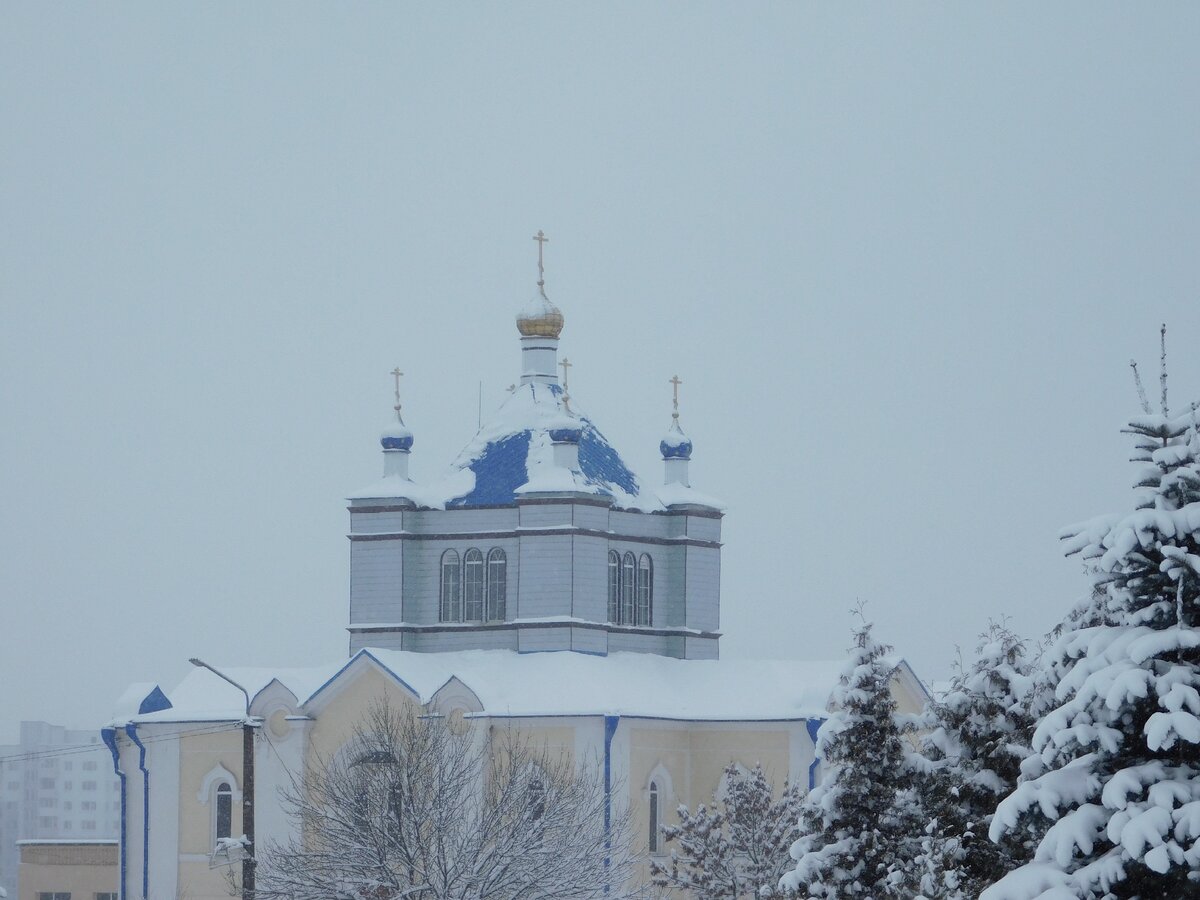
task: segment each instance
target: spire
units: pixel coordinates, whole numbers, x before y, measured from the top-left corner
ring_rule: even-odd
[[[693,447],[691,440],[683,432],[679,423],[679,387],[683,382],[675,374],[669,381],[673,388],[673,404],[672,421],[667,433],[659,444],[664,462],[664,483],[668,485],[674,483],[690,486],[688,478],[688,466]]]
[[[394,379],[394,411],[396,421],[383,430],[380,441],[384,452],[384,475],[408,479],[408,459],[414,440],[412,431],[405,425],[401,412],[402,406],[400,398],[400,379],[404,374],[397,367],[390,372]]]

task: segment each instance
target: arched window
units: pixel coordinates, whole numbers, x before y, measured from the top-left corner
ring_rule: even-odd
[[[610,551],[608,555],[608,622],[617,623],[620,619],[620,555],[615,551]]]
[[[635,557],[630,551],[624,555],[622,566],[621,591],[621,601],[620,620],[621,624],[633,624],[635,620],[634,615],[636,575],[636,564]]]
[[[483,555],[478,549],[472,548],[467,551],[463,558],[463,617],[465,621],[479,621],[483,619],[485,582],[484,561]]]
[[[358,827],[362,829],[372,829],[381,825],[386,832],[399,828],[403,811],[403,791],[399,761],[389,749],[382,747],[364,750],[350,765],[348,774],[351,778],[354,795],[354,806],[350,811]]]
[[[215,792],[214,831],[214,845],[219,839],[232,837],[232,813],[233,799],[231,785],[227,782],[222,782],[217,785]]]
[[[461,567],[459,555],[455,550],[447,550],[442,556],[441,568],[440,621],[447,622],[457,622],[462,620],[462,590]]]
[[[637,593],[636,624],[642,626],[651,626],[652,620],[653,572],[651,559],[648,554],[643,553],[639,559],[637,578]]]
[[[659,812],[659,791],[657,782],[651,781],[649,787],[649,801],[648,805],[649,819],[649,852],[653,854],[659,852],[659,833],[660,829]]]
[[[506,616],[506,589],[507,585],[506,568],[506,555],[503,549],[495,548],[488,553],[487,568],[487,614],[486,618],[490,621],[503,621]]]

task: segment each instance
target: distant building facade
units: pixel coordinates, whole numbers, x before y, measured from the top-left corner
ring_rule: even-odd
[[[118,900],[118,840],[22,840],[17,845],[20,860],[19,877],[19,894],[9,895],[17,900]]]
[[[12,898],[18,896],[18,841],[76,839],[80,840],[117,839],[120,819],[119,782],[113,773],[111,759],[96,730],[74,730],[44,722],[27,721],[20,724],[19,743],[0,746],[0,883]]]

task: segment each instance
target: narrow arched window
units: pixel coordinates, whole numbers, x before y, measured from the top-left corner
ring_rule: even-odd
[[[648,805],[649,821],[649,853],[655,853],[659,852],[659,834],[660,828],[659,815],[659,791],[657,782],[652,781],[649,786],[649,801]]]
[[[624,556],[622,566],[620,623],[625,624],[633,624],[635,620],[634,614],[635,602],[636,570],[636,562],[633,554],[628,552]]]
[[[528,785],[528,803],[530,822],[537,823],[542,819],[545,813],[545,804],[546,790],[544,777],[540,771],[531,773]]]
[[[614,551],[610,551],[608,555],[608,622],[617,623],[620,619],[620,555]]]
[[[442,556],[441,571],[440,620],[444,622],[457,622],[462,620],[462,580],[460,559],[458,553],[453,550],[447,550]]]
[[[479,621],[483,619],[484,607],[485,575],[484,559],[482,554],[478,549],[472,548],[465,553],[463,560],[463,603],[464,613],[463,617],[465,621]]]
[[[487,568],[487,620],[492,621],[503,621],[506,616],[506,591],[507,587],[506,558],[505,551],[499,548],[494,548],[488,553]]]
[[[232,829],[232,790],[230,784],[222,781],[215,789],[214,836],[216,840],[231,837]]]
[[[643,553],[639,559],[637,578],[637,595],[636,624],[642,626],[651,626],[652,620],[653,574],[651,558],[648,554]]]

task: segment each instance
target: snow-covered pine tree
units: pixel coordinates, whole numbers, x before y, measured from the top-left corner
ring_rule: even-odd
[[[778,798],[760,764],[747,773],[731,762],[724,771],[723,790],[710,806],[701,804],[693,814],[684,806],[678,807],[679,825],[662,827],[665,842],[677,844],[667,864],[651,859],[650,867],[654,885],[681,889],[697,900],[730,900],[777,897],[778,880],[789,867],[789,855],[804,794],[798,786],[785,783]]]
[[[1046,656],[1056,683],[1056,706],[1039,721],[1032,740],[1035,754],[1023,766],[1022,784],[1000,804],[990,830],[996,839],[1034,819],[1050,820],[1032,860],[984,892],[981,900],[1200,897],[1200,523],[1200,436],[1195,405],[1182,417],[1167,416],[1164,391],[1164,413],[1136,418],[1127,430],[1138,438],[1135,460],[1145,463],[1136,485],[1139,495],[1135,511],[1123,517],[1098,519],[1063,533],[1069,553],[1081,553],[1090,563],[1098,589],[1079,609]]]
[[[914,773],[923,767],[905,737],[889,687],[895,667],[887,658],[892,649],[873,640],[871,623],[864,620],[854,631],[854,647],[831,701],[835,711],[819,731],[817,751],[824,769],[822,782],[808,794],[801,809],[799,837],[790,850],[797,865],[780,880],[780,886],[804,897],[837,900],[915,895],[911,881],[912,862],[917,855],[922,826],[912,785]]]
[[[1026,656],[1024,642],[1003,623],[992,622],[980,637],[976,661],[968,669],[960,665],[945,695],[928,705],[922,724],[924,753],[934,764],[931,771],[917,777],[924,811],[929,820],[918,864],[921,870],[921,891],[926,898],[977,898],[980,891],[1020,863],[1024,857],[1018,836],[998,843],[988,840],[988,828],[997,803],[1016,787],[1022,760],[1028,756],[1033,722],[1028,710],[1028,699],[1033,683],[1033,666]]]

